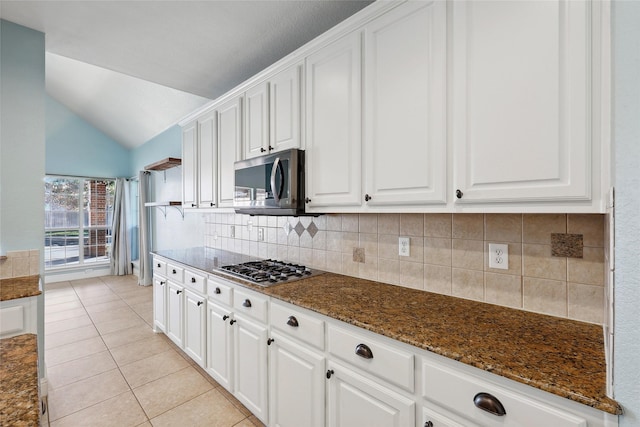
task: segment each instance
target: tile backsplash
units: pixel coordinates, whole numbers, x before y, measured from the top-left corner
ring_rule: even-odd
[[[0,279],[29,276],[39,274],[40,270],[40,251],[36,249],[34,250],[8,251],[6,254],[6,259],[0,261]]]
[[[215,213],[205,215],[206,229],[205,244],[210,247],[228,250],[265,258],[275,258],[341,274],[537,312],[600,324],[604,322],[605,269],[604,264],[604,215],[594,214],[330,214],[317,217],[251,217],[247,215]],[[580,235],[582,239],[582,258],[552,256],[552,234]],[[489,243],[508,244],[508,269],[489,268]],[[400,236],[411,238],[409,256],[398,256],[398,240]]]

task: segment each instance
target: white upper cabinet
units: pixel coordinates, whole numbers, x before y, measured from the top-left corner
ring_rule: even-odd
[[[300,84],[302,65],[296,64],[280,72],[268,80],[252,87],[245,92],[245,116],[244,159],[292,148],[300,148],[300,127],[301,95]]]
[[[454,1],[450,3],[452,26],[452,67],[450,71],[452,95],[451,133],[454,146],[454,180],[452,192],[460,191],[454,199],[456,203],[513,202],[562,202],[589,201],[592,195],[591,80],[591,3],[586,1]]]
[[[300,85],[302,73],[302,64],[297,64],[282,71],[270,79],[269,103],[270,121],[269,137],[271,150],[278,151],[295,148],[302,148],[300,119],[301,115],[301,89]]]
[[[183,187],[182,196],[183,198],[182,203],[184,208],[193,208],[197,207],[197,153],[198,135],[197,122],[194,122],[182,128],[182,183]]]
[[[244,107],[245,119],[244,158],[249,158],[258,156],[270,151],[269,134],[269,86],[268,82],[264,82],[253,87],[245,92],[245,109]]]
[[[446,203],[446,187],[447,183],[446,166],[447,159],[446,140],[446,4],[443,0],[405,3],[364,26],[365,41],[364,64],[365,91],[364,98],[364,170],[365,174],[364,189],[366,206]]]
[[[306,61],[306,187],[309,207],[323,206],[332,207],[361,206],[361,32],[354,32],[313,53]]]
[[[198,159],[199,193],[198,206],[201,208],[208,208],[217,206],[217,184],[218,180],[217,175],[218,169],[217,164],[218,154],[217,113],[213,111],[199,118],[198,123]]]
[[[237,97],[231,99],[218,107],[218,130],[219,152],[219,183],[218,187],[219,207],[229,207],[233,206],[234,187],[235,180],[234,163],[240,159],[240,155],[242,136],[242,101],[241,97]]]

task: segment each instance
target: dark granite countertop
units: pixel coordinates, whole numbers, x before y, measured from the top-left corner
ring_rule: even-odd
[[[612,414],[622,414],[622,409],[618,403],[606,396],[606,371],[603,330],[601,326],[479,302],[330,273],[266,288],[250,284],[240,279],[231,279],[236,283],[273,297],[426,350],[569,399]],[[157,255],[215,274],[218,266],[251,260],[257,258],[206,248],[195,248],[186,250],[156,251]]]
[[[0,279],[0,301],[4,301],[40,295],[41,291],[39,285],[40,275],[33,275],[31,276],[18,277],[14,278]]]
[[[0,426],[39,426],[40,407],[39,403],[37,338],[35,334],[24,334],[0,340]]]

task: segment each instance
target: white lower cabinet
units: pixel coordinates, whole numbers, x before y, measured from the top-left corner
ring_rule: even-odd
[[[165,277],[156,276],[153,280],[153,309],[154,323],[153,327],[155,332],[166,332],[166,297],[167,281]]]
[[[168,288],[167,307],[167,315],[166,334],[175,344],[182,348],[183,344],[183,301],[184,289],[181,285],[168,281],[167,284]]]
[[[232,321],[230,308],[210,302],[207,302],[207,349],[206,353],[207,357],[206,370],[215,380],[228,390],[232,391],[233,345],[233,330],[231,322]]]
[[[185,316],[184,339],[184,350],[189,356],[201,366],[205,367],[206,325],[206,298],[187,290],[185,292]]]
[[[419,424],[419,426],[424,427],[476,427],[476,424],[472,424],[467,421],[463,423],[458,422],[451,419],[429,408],[423,407],[422,410],[422,424]]]
[[[244,316],[235,313],[234,338],[234,395],[241,402],[258,418],[268,424],[267,377],[267,327]]]
[[[323,427],[325,423],[325,358],[323,354],[313,350],[307,345],[297,343],[287,338],[282,334],[272,331],[269,358],[269,370],[270,426],[279,427],[296,427],[300,426],[317,427]]]
[[[330,376],[328,383],[328,396],[327,409],[328,425],[336,427],[366,426],[373,427],[415,427],[415,404],[414,400],[396,392],[365,376],[358,374],[351,368],[329,360],[327,376]]]

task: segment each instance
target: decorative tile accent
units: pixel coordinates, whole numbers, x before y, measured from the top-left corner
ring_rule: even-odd
[[[356,262],[361,263],[365,263],[365,249],[363,248],[362,248],[357,247],[353,248],[353,261]]]
[[[583,234],[574,234],[552,233],[551,236],[551,248],[552,256],[558,257],[583,258]]]
[[[312,238],[315,236],[318,231],[318,227],[316,226],[314,222],[310,222],[312,223],[306,229],[309,234]]]
[[[301,236],[305,229],[305,228],[299,220],[298,222],[295,226],[294,229],[299,237],[300,236]]]

